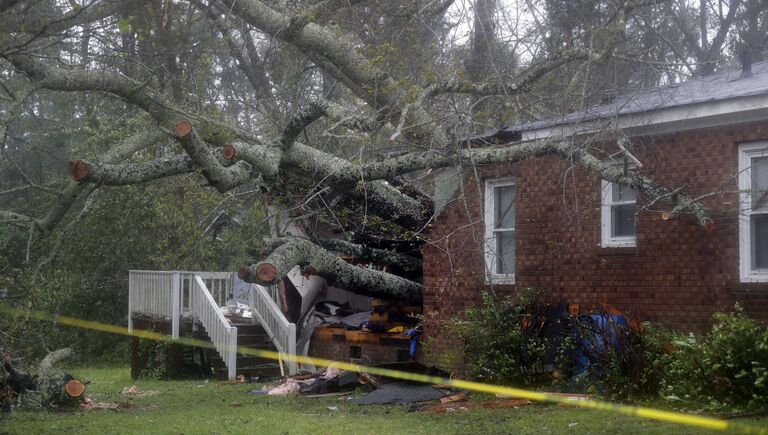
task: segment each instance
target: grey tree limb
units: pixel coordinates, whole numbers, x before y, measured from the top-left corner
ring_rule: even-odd
[[[230,167],[226,167],[219,162],[205,142],[203,142],[197,134],[189,121],[183,120],[176,123],[174,133],[177,139],[191,159],[201,170],[202,174],[211,184],[214,187],[221,192],[225,192],[247,181],[250,177],[250,165],[244,161],[238,161]]]
[[[284,277],[295,265],[309,265],[315,274],[325,279],[329,285],[335,286],[357,294],[386,299],[397,299],[421,302],[422,298],[422,285],[391,274],[351,265],[328,251],[304,239],[292,239],[274,250],[265,260],[253,265],[242,267],[238,273],[239,277],[245,281],[265,285],[275,284]]]
[[[324,249],[374,262],[396,266],[407,271],[413,271],[421,269],[422,263],[419,258],[389,250],[373,248],[339,239],[319,239],[312,242]],[[265,240],[265,247],[270,251],[292,240],[294,238],[287,237],[283,238],[269,239]]]
[[[321,239],[316,241],[317,244],[325,249],[375,262],[397,266],[407,271],[413,271],[421,269],[422,265],[421,260],[415,257],[388,250],[373,248],[339,239]]]
[[[89,182],[105,185],[121,186],[142,183],[161,178],[193,172],[198,168],[195,162],[188,156],[181,155],[139,163],[115,164],[101,164],[85,160],[70,160],[70,175],[74,181]]]
[[[605,180],[629,185],[650,200],[662,198],[661,202],[672,207],[672,217],[687,213],[693,215],[702,226],[707,227],[712,222],[704,205],[681,193],[671,195],[671,190],[659,185],[652,180],[632,170],[625,171],[623,167],[617,167],[610,162],[603,161],[589,152],[583,145],[557,138],[548,139],[490,147],[470,149],[462,149],[452,152],[433,150],[407,154],[363,165],[358,169],[363,178],[371,180],[380,179],[391,179],[398,175],[429,168],[438,168],[462,164],[473,165],[510,163],[547,155],[557,155],[574,162],[593,174]]]
[[[73,356],[74,352],[71,348],[62,348],[47,354],[39,364],[37,371],[37,376],[40,380],[48,377],[55,366],[58,363]]]
[[[36,222],[39,229],[45,233],[51,231],[57,226],[70,210],[82,194],[91,188],[86,184],[75,181],[70,181],[67,185],[58,195],[53,205],[45,216]],[[128,159],[131,155],[140,150],[154,144],[163,139],[167,135],[156,129],[149,129],[131,136],[105,153],[99,160],[103,164],[115,164]]]
[[[268,34],[294,45],[310,59],[328,72],[376,110],[383,109],[392,110],[393,118],[399,118],[400,114],[399,107],[409,89],[404,89],[388,74],[361,54],[352,42],[323,26],[309,20],[310,17],[296,18],[280,13],[259,0],[222,0],[232,11],[253,26]],[[434,119],[420,106],[409,112],[409,124],[415,127],[409,131],[413,138],[430,140],[436,143],[445,145],[450,141],[441,129],[432,128]]]
[[[333,188],[336,192],[357,204],[365,204],[365,208],[371,213],[410,229],[420,228],[426,218],[427,210],[416,200],[402,193],[382,180],[363,181],[359,178],[356,166],[346,160],[295,141],[281,153],[278,147],[263,147],[242,143],[235,143],[221,149],[225,159],[241,159],[252,162],[276,161],[279,166],[279,174],[298,179],[312,177]]]
[[[168,97],[152,89],[145,83],[138,82],[122,74],[109,71],[75,70],[56,67],[36,59],[30,55],[17,53],[4,55],[14,66],[23,72],[40,88],[56,91],[98,91],[111,94],[141,108],[153,117],[160,127],[170,134],[174,132],[176,121],[182,118],[193,121],[206,132],[206,140],[215,145],[223,146],[234,137],[254,143],[261,142],[256,136],[225,123],[218,122],[177,105]]]
[[[61,16],[54,17],[27,16],[20,20],[13,20],[5,23],[5,31],[12,32],[38,33],[53,34],[60,33],[73,27],[82,25],[106,18],[115,14],[120,10],[131,10],[146,2],[146,0],[102,0],[85,6],[73,9]],[[3,3],[14,5],[15,0],[3,0]]]

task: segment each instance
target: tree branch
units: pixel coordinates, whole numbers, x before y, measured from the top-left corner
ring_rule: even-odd
[[[266,146],[251,144],[240,142],[236,142],[224,146],[221,150],[222,157],[226,160],[242,160],[249,163],[255,171],[259,172],[266,181],[273,181],[278,178],[280,170],[280,162],[282,155],[282,150],[276,146]]]
[[[328,29],[315,23],[282,14],[258,0],[222,0],[236,14],[250,24],[268,34],[294,45],[310,59],[348,87],[353,92],[376,110],[390,111],[393,118],[398,118],[400,114],[397,109],[408,90],[398,83],[388,74],[361,54],[355,45],[347,39]],[[411,118],[410,123],[415,126],[410,132],[416,139],[430,138],[438,144],[445,145],[450,141],[441,129],[432,128],[432,118],[423,108],[418,107],[410,113]]]
[[[274,250],[267,259],[251,266],[243,266],[238,273],[239,277],[245,281],[266,285],[274,284],[287,275],[292,268],[297,265],[310,265],[317,275],[325,279],[329,285],[336,286],[351,292],[373,297],[389,299],[402,299],[420,303],[422,299],[422,286],[412,281],[393,275],[365,268],[357,267],[347,263],[338,257],[304,239],[292,239]]]
[[[103,0],[81,7],[73,9],[61,16],[52,19],[33,16],[26,16],[20,20],[14,20],[4,23],[6,27],[3,31],[12,32],[16,32],[53,34],[62,32],[73,27],[82,25],[106,18],[115,14],[120,10],[135,10],[140,5],[147,2],[145,0]],[[3,3],[14,3],[14,0],[3,0]]]
[[[279,160],[280,169],[282,173],[298,178],[305,178],[309,176],[320,178],[321,182],[332,187],[334,191],[359,204],[365,204],[365,208],[373,214],[392,221],[406,228],[415,229],[422,227],[427,212],[419,202],[403,194],[383,181],[365,181],[359,177],[357,167],[348,161],[295,141],[290,147],[285,150]],[[222,149],[223,157],[227,159],[243,159],[247,161],[255,161],[267,156],[273,158],[275,151],[262,148],[243,143],[236,143]]]
[[[83,192],[89,189],[87,185],[72,180],[60,193],[54,204],[45,217],[37,221],[38,228],[44,233],[52,231],[61,221],[75,203]],[[105,153],[100,160],[101,164],[113,164],[127,159],[136,152],[151,145],[156,143],[166,137],[163,133],[156,129],[148,129],[150,130],[138,133],[127,138],[122,142]]]
[[[418,258],[408,255],[388,250],[373,248],[339,239],[320,239],[313,242],[326,250],[328,250],[374,262],[396,266],[407,271],[411,271],[420,270],[422,266],[422,261]],[[292,238],[265,239],[265,244],[268,250],[273,250],[294,239]]]
[[[222,146],[231,140],[233,136],[249,142],[259,143],[260,141],[256,136],[227,124],[212,121],[207,117],[196,114],[175,104],[166,96],[148,87],[146,83],[141,83],[121,74],[108,71],[75,70],[54,67],[25,54],[5,54],[4,57],[36,83],[37,87],[57,91],[101,91],[120,97],[125,101],[141,108],[151,115],[166,132],[173,133],[176,121],[180,119],[192,120],[204,129],[208,140],[213,144]]]
[[[101,164],[84,160],[71,160],[69,168],[71,178],[76,181],[119,186],[143,183],[160,178],[192,172],[197,169],[195,162],[188,156],[173,156],[173,157],[158,159],[142,163],[116,164]]]
[[[434,150],[415,153],[410,153],[361,166],[358,173],[365,179],[371,180],[380,179],[391,179],[398,175],[429,168],[438,168],[461,164],[477,165],[510,163],[545,155],[557,155],[573,161],[592,173],[606,180],[628,185],[650,199],[667,195],[670,191],[633,171],[624,172],[623,168],[617,168],[609,162],[604,162],[591,154],[582,146],[557,138],[543,140],[509,144],[493,147],[470,149],[462,149],[455,152],[442,152]],[[707,226],[711,221],[705,208],[699,203],[684,195],[680,194],[667,197],[662,201],[673,207],[676,215],[687,213],[693,214],[702,226]]]
[[[175,136],[179,142],[195,164],[200,167],[203,175],[211,184],[214,187],[221,192],[225,192],[237,186],[242,184],[250,178],[250,165],[244,161],[239,161],[230,167],[226,167],[221,164],[213,154],[205,142],[203,142],[194,130],[190,122],[185,119],[176,123],[174,131]]]

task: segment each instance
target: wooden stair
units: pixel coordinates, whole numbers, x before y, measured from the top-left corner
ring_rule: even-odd
[[[237,360],[236,375],[243,375],[247,378],[252,377],[268,377],[281,375],[279,363],[274,360],[237,353]],[[243,346],[250,348],[277,351],[269,336],[260,324],[244,323],[239,319],[229,319],[233,326],[238,327],[238,347]],[[224,361],[215,349],[206,349],[205,354],[213,372],[218,379],[227,379],[228,371]],[[210,337],[201,326],[196,334],[196,338],[203,340],[210,341]]]

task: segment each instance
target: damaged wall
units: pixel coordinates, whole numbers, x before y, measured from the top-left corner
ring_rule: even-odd
[[[373,364],[410,361],[409,351],[410,341],[403,333],[391,334],[346,330],[342,328],[318,328],[312,338],[309,355],[320,358],[342,361],[349,361],[360,362],[364,364]]]
[[[519,290],[532,287],[553,289],[555,297],[581,304],[582,311],[598,308],[601,302],[606,302],[642,320],[661,322],[682,331],[702,331],[715,311],[728,309],[738,300],[750,316],[768,322],[768,284],[744,284],[739,279],[738,201],[735,181],[727,182],[737,171],[738,144],[768,138],[768,122],[659,136],[635,140],[632,149],[645,166],[640,172],[669,185],[688,185],[686,192],[693,196],[721,190],[732,191],[703,200],[716,224],[713,232],[704,231],[691,217],[663,221],[658,213],[641,211],[636,220],[637,247],[633,248],[600,248],[600,180],[558,158],[543,157],[520,163],[482,167],[480,181],[468,176],[453,202],[448,204],[434,222],[424,252],[424,300],[426,352],[419,352],[423,363],[451,370],[461,367],[460,343],[444,326],[450,318],[480,304],[482,288],[491,288],[484,283],[482,198],[478,184],[487,178],[513,177],[516,184],[516,285],[493,286],[498,295],[516,294]]]

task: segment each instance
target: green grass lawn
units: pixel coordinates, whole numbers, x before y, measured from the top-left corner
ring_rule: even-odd
[[[118,410],[81,410],[65,413],[15,411],[0,422],[0,434],[59,434],[63,433],[124,434],[156,433],[169,434],[214,434],[237,433],[296,434],[465,434],[492,433],[536,434],[585,433],[594,434],[641,433],[659,434],[708,433],[702,430],[602,412],[565,408],[552,405],[538,404],[500,410],[478,409],[439,415],[409,411],[409,406],[363,406],[350,404],[338,398],[311,399],[300,397],[275,397],[251,395],[248,391],[260,387],[252,385],[221,385],[216,382],[192,381],[132,381],[127,367],[102,369],[77,369],[70,372],[83,379],[91,380],[88,392],[96,402],[128,402],[130,407]],[[123,388],[134,384],[141,390],[156,390],[158,395],[132,398],[121,394]],[[745,423],[768,425],[768,418],[757,420],[744,420]],[[336,412],[328,407],[339,407]]]

